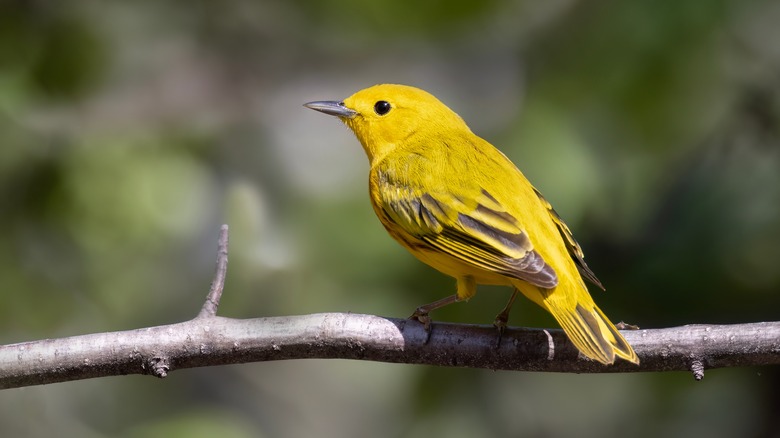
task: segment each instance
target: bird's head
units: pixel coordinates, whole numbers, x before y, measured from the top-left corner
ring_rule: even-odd
[[[390,84],[381,84],[364,89],[341,101],[318,101],[305,104],[308,108],[339,117],[354,133],[363,146],[371,162],[385,156],[394,149],[415,140],[433,139],[440,133],[450,130],[464,130],[470,132],[464,121],[454,112],[432,95],[420,89],[410,86]]]

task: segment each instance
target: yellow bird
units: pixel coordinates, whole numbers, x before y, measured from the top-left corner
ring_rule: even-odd
[[[613,364],[616,356],[637,364],[639,360],[632,348],[594,302],[585,285],[583,277],[603,289],[599,281],[585,263],[582,250],[566,225],[551,206],[504,154],[471,131],[462,118],[429,93],[411,86],[384,84],[364,89],[341,102],[321,101],[306,103],[306,107],[340,118],[354,133],[362,145],[370,161],[369,190],[373,208],[389,234],[420,260],[457,280],[456,294],[418,308],[412,316],[430,329],[429,312],[455,302],[468,300],[476,294],[476,284],[506,285],[515,288],[512,297],[495,322],[500,334],[506,325],[509,311],[519,291],[553,315],[575,346],[587,357],[605,364]]]

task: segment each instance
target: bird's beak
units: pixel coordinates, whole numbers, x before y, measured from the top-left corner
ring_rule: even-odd
[[[305,107],[330,115],[345,118],[353,118],[357,113],[357,111],[346,107],[343,102],[329,101],[315,101],[304,104]]]

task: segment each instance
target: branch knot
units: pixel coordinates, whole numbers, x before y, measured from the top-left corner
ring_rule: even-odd
[[[167,374],[170,369],[170,359],[166,356],[155,356],[150,358],[148,362],[148,366],[150,373],[156,377],[161,378],[167,377]]]

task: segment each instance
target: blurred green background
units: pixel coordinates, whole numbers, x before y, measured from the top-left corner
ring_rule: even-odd
[[[345,311],[404,317],[418,305],[453,293],[455,282],[418,262],[387,236],[370,209],[366,191],[367,161],[356,139],[337,121],[301,107],[310,100],[340,99],[377,82],[407,83],[432,92],[466,119],[474,131],[505,151],[557,208],[584,247],[588,262],[609,290],[593,294],[609,316],[648,328],[697,323],[733,323],[780,320],[780,11],[778,1],[453,1],[411,2],[236,0],[220,2],[124,2],[77,0],[64,6],[47,1],[0,1],[0,277],[3,287],[0,315],[0,344],[185,321],[197,313],[212,278],[219,224],[231,225],[231,263],[220,315],[246,317]],[[0,391],[0,436],[236,437],[369,436],[379,437],[612,436],[780,436],[780,373],[777,368],[713,370],[698,384],[686,373],[593,376],[499,372],[341,361],[306,360],[177,371],[163,381],[137,375]],[[489,324],[507,298],[510,290],[486,287],[473,301],[436,312],[435,319]],[[516,306],[511,324],[552,327],[554,321],[527,300]]]

